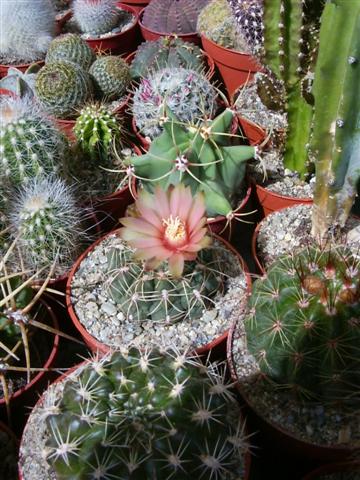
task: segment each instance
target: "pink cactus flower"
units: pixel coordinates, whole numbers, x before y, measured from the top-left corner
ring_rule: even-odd
[[[167,259],[170,273],[176,277],[181,276],[184,268],[184,262],[188,260],[195,260],[198,252],[211,243],[211,238],[207,236],[204,195],[200,193],[193,197],[190,188],[180,184],[164,192],[160,187],[156,188],[154,195],[142,190],[135,205],[140,216],[122,218],[121,222],[124,226],[120,231],[120,235],[131,247],[136,249],[135,257],[140,260],[145,260],[147,269],[153,269]]]

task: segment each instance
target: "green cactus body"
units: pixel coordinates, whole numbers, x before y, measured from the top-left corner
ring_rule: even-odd
[[[129,158],[127,163],[134,166],[136,176],[140,177],[145,188],[152,189],[155,185],[159,185],[166,191],[170,185],[175,185],[181,182],[191,187],[193,194],[198,191],[203,191],[205,195],[205,200],[208,216],[225,215],[230,215],[233,210],[232,206],[243,183],[247,161],[255,155],[255,149],[252,147],[233,145],[229,133],[234,113],[229,108],[214,119],[200,124],[187,126],[180,122],[168,111],[168,119],[164,124],[164,132],[152,142],[149,150],[146,154]]]
[[[246,333],[249,350],[258,360],[261,370],[278,384],[295,390],[305,397],[320,398],[324,401],[354,401],[359,397],[358,386],[360,379],[360,356],[359,352],[360,332],[360,264],[345,248],[341,247],[330,250],[306,249],[291,257],[284,257],[273,263],[265,277],[255,282],[249,304],[249,316],[246,320]]]
[[[121,57],[115,56],[101,56],[91,65],[89,72],[94,80],[97,96],[104,97],[108,100],[113,100],[121,97],[126,91],[130,84],[131,79],[130,74],[129,67],[125,61]]]
[[[315,114],[311,150],[316,160],[316,181],[313,216],[313,235],[317,238],[326,235],[330,226],[338,225],[343,226],[348,216],[356,194],[356,186],[360,173],[360,84],[359,80],[360,48],[359,34],[360,24],[360,3],[353,0],[327,2],[322,19],[319,51],[313,91],[315,99]]]
[[[131,64],[130,71],[132,78],[140,78],[145,77],[154,72],[168,67],[177,68],[184,68],[194,70],[199,72],[204,69],[204,65],[203,56],[200,48],[195,45],[175,37],[160,37],[158,40],[145,42],[140,45]]]
[[[56,117],[63,118],[68,118],[74,115],[77,109],[83,105],[89,97],[92,91],[92,86],[89,74],[79,66],[73,63],[56,61],[45,65],[38,73],[35,86],[36,94],[41,104],[45,110]]]
[[[68,33],[57,37],[52,41],[47,52],[46,59],[45,58],[46,63],[50,63],[60,61],[66,61],[75,63],[87,71],[93,62],[94,62],[96,57],[94,52],[86,42],[79,35]]]
[[[214,369],[208,373],[205,368],[177,354],[166,354],[155,351],[141,354],[134,348],[123,354],[116,352],[110,357],[90,362],[77,376],[67,380],[60,401],[56,407],[58,413],[48,415],[46,421],[50,437],[46,445],[47,459],[59,479],[90,478],[112,478],[142,480],[149,478],[186,480],[199,474],[203,480],[243,478],[244,471],[242,457],[247,447],[237,405],[222,378],[221,374]]]
[[[258,53],[262,47],[264,42],[263,33],[264,28],[263,21],[263,0],[229,0],[229,4],[232,10],[233,17],[235,18],[237,24],[238,30],[243,38],[245,38],[248,45],[253,53]]]

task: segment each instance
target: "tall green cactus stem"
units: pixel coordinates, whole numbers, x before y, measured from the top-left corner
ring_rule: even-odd
[[[88,70],[93,62],[94,62],[96,57],[94,52],[88,44],[82,39],[80,35],[69,33],[57,37],[51,42],[45,59],[46,63],[51,63],[55,61],[67,61],[72,62],[80,66],[86,70]]]
[[[173,352],[146,351],[142,353],[133,348],[127,352],[117,352],[100,360],[94,359],[76,375],[67,380],[60,401],[48,409],[46,420],[49,437],[43,453],[56,473],[56,478],[66,480],[87,478],[144,480],[149,479],[165,480],[169,479],[186,480],[198,477],[204,480],[231,480],[244,478],[244,454],[248,448],[243,422],[239,416],[239,409],[220,368],[212,365],[208,370],[197,361]]]
[[[360,38],[360,3],[355,0],[331,0],[326,5],[322,19],[320,35],[320,45],[313,92],[315,99],[315,121],[311,148],[316,159],[316,182],[312,226],[312,232],[315,237],[320,239],[326,236],[329,228],[337,224],[343,226],[349,214],[356,192],[356,182],[360,175]]]

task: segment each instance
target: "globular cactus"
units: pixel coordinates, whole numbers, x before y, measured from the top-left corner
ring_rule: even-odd
[[[179,121],[188,122],[195,122],[200,119],[206,117],[211,117],[215,114],[217,106],[217,92],[207,79],[200,74],[194,71],[181,68],[167,68],[154,73],[149,77],[143,79],[134,94],[133,105],[133,114],[136,125],[142,134],[152,139],[161,133],[163,120],[165,115],[166,106],[178,117]]]
[[[92,93],[92,85],[90,76],[82,67],[70,62],[58,61],[47,64],[41,69],[37,76],[35,85],[36,95],[44,109],[53,116],[60,118],[69,118],[75,115],[77,110],[83,105]]]
[[[117,56],[99,56],[90,68],[89,72],[91,75],[94,82],[96,94],[100,97],[109,100],[117,99],[124,95],[131,81],[129,67],[125,60]]]
[[[263,0],[229,0],[229,4],[238,27],[238,30],[245,39],[253,52],[259,52],[263,45],[264,40],[263,33],[264,29],[263,20]]]
[[[80,113],[75,123],[74,131],[77,141],[84,153],[90,156],[90,158],[98,164],[111,165],[110,159],[113,154],[115,149],[119,146],[121,142],[122,126],[121,122],[117,119],[116,115],[112,113],[103,104],[93,104],[85,107]]]
[[[75,63],[87,71],[96,58],[94,51],[81,37],[80,35],[69,33],[59,36],[54,39],[49,46],[45,60],[48,63],[60,61],[66,61]]]
[[[116,352],[100,360],[94,359],[82,368],[78,373],[67,380],[60,399],[54,406],[45,410],[47,430],[50,434],[43,452],[58,478],[123,478],[141,480],[149,478],[186,480],[198,476],[203,480],[244,478],[244,453],[249,449],[238,407],[220,367],[213,366],[207,369],[194,359],[189,359],[175,352],[161,353],[155,350],[140,353],[135,347],[126,352]]]
[[[167,34],[186,34],[196,32],[196,24],[198,16],[201,10],[206,4],[208,0],[199,0],[196,2],[189,0],[152,0],[145,8],[142,19],[142,22],[144,26],[154,31]]]
[[[204,68],[204,58],[200,49],[195,45],[175,37],[161,37],[157,40],[153,41],[147,41],[141,44],[138,48],[135,56],[131,64],[130,71],[132,78],[138,78],[147,77],[152,73],[167,67],[176,68],[185,68],[201,72]]]
[[[152,142],[149,150],[146,154],[129,158],[125,162],[134,167],[133,175],[138,176],[146,189],[152,189],[155,185],[159,185],[165,190],[172,184],[183,183],[191,188],[192,192],[204,192],[208,217],[223,215],[231,218],[234,214],[233,208],[236,203],[236,196],[243,184],[246,167],[246,161],[255,156],[255,148],[243,146],[233,144],[229,133],[234,114],[233,110],[227,109],[213,120],[206,120],[195,125],[186,125],[175,118],[169,111],[165,112],[168,118],[164,121],[162,134]]]
[[[55,12],[51,0],[22,0],[15,3],[13,0],[0,0],[0,56],[8,60],[2,63],[24,63],[37,61],[44,58],[48,47],[55,34]]]
[[[109,32],[119,25],[121,15],[116,0],[74,0],[73,5],[73,11],[74,17],[81,31],[81,32],[92,35],[101,35]]]
[[[311,247],[288,257],[281,258],[273,263],[267,271],[267,275],[254,283],[249,305],[249,314],[245,321],[248,346],[250,351],[256,358],[262,371],[278,384],[291,389],[308,398],[321,398],[324,402],[331,401],[354,402],[359,400],[360,362],[359,344],[360,340],[359,318],[360,314],[360,266],[359,259],[354,257],[343,247],[335,247],[321,250]]]
[[[52,174],[63,171],[66,154],[68,146],[64,137],[33,101],[27,97],[21,98],[13,98],[9,96],[1,96],[0,101],[0,174],[3,184],[18,186],[28,183],[31,178],[45,174]]]

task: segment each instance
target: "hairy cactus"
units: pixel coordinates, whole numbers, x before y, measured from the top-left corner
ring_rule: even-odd
[[[204,66],[203,56],[200,48],[195,45],[175,37],[160,37],[158,40],[145,42],[140,45],[131,64],[130,71],[132,78],[138,78],[147,77],[154,72],[168,67],[175,68],[184,68],[199,71],[203,70]]]
[[[148,136],[151,140],[161,133],[163,120],[167,106],[174,115],[178,116],[179,121],[188,122],[195,122],[205,117],[212,117],[215,113],[217,105],[217,96],[216,91],[209,81],[197,72],[181,68],[167,68],[154,73],[147,78],[142,80],[134,95],[133,104],[133,114],[136,125],[144,136]]]
[[[233,206],[245,175],[246,161],[255,155],[255,149],[251,147],[234,145],[229,132],[234,113],[231,109],[227,109],[213,120],[207,120],[195,125],[185,125],[177,120],[169,111],[163,125],[164,129],[161,135],[152,142],[149,150],[146,154],[129,158],[126,163],[134,167],[133,175],[140,177],[143,185],[146,189],[152,189],[154,185],[159,185],[165,190],[172,184],[177,184],[181,182],[191,187],[193,193],[200,191],[204,192],[207,211],[208,216],[224,215],[229,218],[234,215]]]
[[[63,118],[68,118],[74,115],[77,109],[83,105],[89,97],[92,91],[92,86],[89,74],[79,66],[73,63],[56,61],[45,65],[38,73],[35,86],[36,94],[41,104],[45,110],[56,117]]]
[[[93,62],[94,62],[96,57],[94,52],[88,44],[78,35],[70,33],[58,36],[54,39],[49,46],[45,61],[49,63],[60,61],[66,61],[75,63],[87,71]]]
[[[99,35],[107,33],[114,29],[119,24],[121,15],[116,0],[74,0],[73,7],[74,18],[82,32],[92,35]]]
[[[51,0],[22,0],[15,3],[13,0],[0,0],[0,56],[7,59],[8,63],[20,63],[33,62],[44,58],[48,47],[55,34],[55,12],[53,8]]]
[[[89,72],[93,79],[97,95],[108,100],[112,100],[120,98],[126,92],[131,80],[128,64],[121,57],[115,56],[101,56],[91,65]]]
[[[21,98],[13,98],[9,96],[2,96],[0,100],[0,174],[3,184],[9,184],[15,186],[28,183],[31,178],[44,174],[52,174],[63,170],[64,159],[67,148],[66,140],[62,135],[31,99],[27,97]]]
[[[360,262],[343,247],[322,250],[313,248],[306,249],[291,256],[280,259],[272,264],[265,277],[255,282],[249,304],[250,315],[246,320],[246,329],[248,345],[251,353],[256,357],[263,372],[276,382],[293,389],[308,397],[320,397],[325,401],[352,401],[359,398],[358,386],[360,379],[360,355],[359,351],[360,331],[359,317],[360,313]]]
[[[243,456],[248,447],[238,407],[220,368],[213,366],[207,369],[194,359],[189,359],[175,352],[161,353],[157,351],[148,351],[141,353],[133,347],[127,352],[117,352],[100,360],[94,359],[66,381],[62,397],[45,420],[50,436],[46,444],[47,460],[55,471],[58,478],[66,479],[75,478],[126,478],[136,480],[149,478],[185,480],[199,475],[203,480],[243,478],[244,470]]]
[[[195,2],[191,0],[152,0],[145,8],[142,20],[144,26],[154,31],[169,34],[186,34],[196,32],[196,24],[198,16],[201,10],[209,0],[199,0]]]

